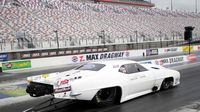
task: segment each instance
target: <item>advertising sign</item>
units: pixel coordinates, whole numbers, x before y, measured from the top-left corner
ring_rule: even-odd
[[[41,56],[48,56],[49,55],[48,52],[43,52],[42,51]]]
[[[71,50],[67,50],[66,53],[67,54],[72,54],[72,51]]]
[[[77,50],[73,50],[73,54],[76,54],[80,52]]]
[[[200,46],[197,46],[198,51],[200,51]]]
[[[92,49],[86,49],[86,52],[92,52]]]
[[[92,52],[97,52],[97,49],[92,49]]]
[[[170,52],[174,52],[178,51],[178,48],[167,48],[163,50],[165,51],[163,52],[167,52],[165,53]]]
[[[109,59],[113,59],[120,58],[129,57],[129,52],[127,51],[122,51],[120,52],[113,52],[99,53],[88,54],[73,56],[72,58],[72,62],[76,63],[77,61],[78,63],[81,62],[93,61],[98,60]]]
[[[196,54],[192,54],[188,56],[187,55],[187,60],[190,62],[195,62],[197,59],[197,55]]]
[[[31,61],[30,60],[27,60],[23,61],[18,61],[8,62],[2,63],[2,69],[3,71],[10,70],[20,69],[27,68],[31,68]]]
[[[29,53],[22,53],[21,56],[21,58],[30,58],[31,56],[31,54]]]
[[[36,53],[32,53],[31,56],[34,57],[40,57],[40,53],[38,52]]]
[[[85,49],[82,49],[78,51],[81,53],[85,53]]]
[[[183,52],[189,52],[189,46],[185,46],[183,47],[182,48]],[[191,52],[194,51],[193,46],[190,46],[190,50]]]
[[[4,54],[0,54],[0,61],[7,61],[8,59],[8,54],[2,53]]]
[[[49,51],[49,56],[56,56],[57,54],[57,52],[55,51],[51,51],[50,53]]]
[[[58,55],[64,55],[65,53],[65,51],[58,51]]]
[[[172,57],[159,59],[155,60],[155,64],[163,66],[166,65],[173,64],[180,63],[185,61],[185,57],[183,56],[179,56],[175,57]]]
[[[98,51],[99,52],[103,51],[103,49],[101,48],[99,48]]]
[[[157,55],[158,55],[158,49],[147,49],[146,52],[146,56]]]

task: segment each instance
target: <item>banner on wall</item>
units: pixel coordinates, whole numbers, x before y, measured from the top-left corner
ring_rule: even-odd
[[[9,70],[22,69],[27,68],[31,68],[31,61],[29,60],[25,60],[23,61],[14,61],[2,63],[2,70],[4,71]]]
[[[200,46],[197,46],[197,50],[200,51]]]
[[[89,54],[79,55],[72,56],[72,62],[77,63],[91,61],[99,60],[114,59],[121,58],[125,58],[129,57],[130,53],[129,55],[129,51],[121,51],[119,52],[112,52],[98,53]]]
[[[189,46],[183,46],[182,48],[183,52],[189,52]],[[190,50],[191,52],[194,51],[194,47],[192,46],[190,46]]]
[[[153,64],[163,66],[167,65],[180,63],[187,62],[188,61],[187,56],[178,56],[174,57],[164,58],[152,60],[141,61],[140,63],[143,64]]]
[[[195,54],[191,54],[187,56],[187,60],[190,62],[195,62],[197,59],[197,55]]]
[[[165,53],[170,52],[177,52],[178,50],[178,48],[165,48],[164,51]]]
[[[185,60],[184,56],[177,56],[179,57],[174,57],[166,58],[155,60],[155,64],[163,66],[166,65],[180,63],[185,61]]]
[[[31,56],[31,54],[29,53],[21,53],[21,57],[22,59],[26,58],[30,58]]]
[[[4,54],[0,54],[0,61],[7,61],[8,59],[8,54],[2,53]]]
[[[146,56],[157,55],[158,55],[158,49],[147,49],[146,52]]]

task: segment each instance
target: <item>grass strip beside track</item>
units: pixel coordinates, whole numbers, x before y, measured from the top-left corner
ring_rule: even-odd
[[[15,86],[8,86],[10,87],[6,87],[0,88],[0,94],[4,94],[14,97],[18,96],[22,96],[27,95],[26,90],[26,89],[21,87]]]

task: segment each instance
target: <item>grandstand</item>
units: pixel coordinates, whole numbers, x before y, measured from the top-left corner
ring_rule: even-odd
[[[123,4],[126,5],[132,5],[140,7],[154,7],[155,5],[149,2],[147,2],[143,0],[94,0],[96,4],[97,3],[101,3],[101,2],[105,3],[109,3],[121,5]]]
[[[194,35],[194,39],[200,39],[200,14],[198,13],[185,12],[165,10],[155,8],[151,8],[154,4],[145,1],[115,0],[0,0],[0,52],[7,52],[26,51],[35,50],[62,49],[70,48],[75,49],[102,46],[109,49],[109,46],[122,45],[132,45],[131,49],[136,48],[136,44],[150,43],[149,47],[156,47],[152,45],[156,43],[164,42],[166,46],[179,42],[183,42],[184,26],[195,26]],[[119,48],[114,50],[120,50]]]

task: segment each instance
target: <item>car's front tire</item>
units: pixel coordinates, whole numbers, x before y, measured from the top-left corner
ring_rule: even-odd
[[[97,92],[93,99],[93,101],[96,105],[102,107],[100,106],[105,106],[114,104],[116,102],[117,96],[117,88],[104,88],[106,89],[102,89]]]

